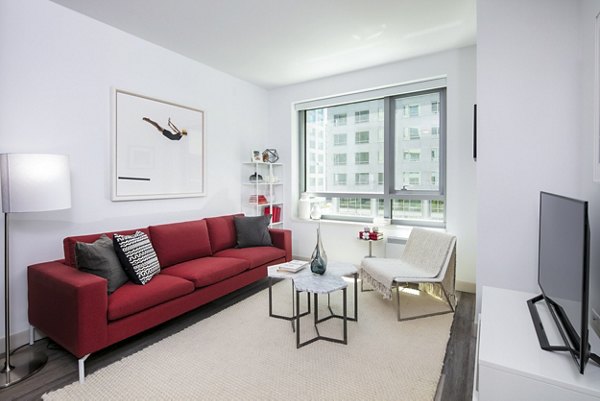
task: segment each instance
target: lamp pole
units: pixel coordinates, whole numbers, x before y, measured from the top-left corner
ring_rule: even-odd
[[[5,323],[5,364],[2,370],[8,381],[9,373],[13,368],[10,363],[10,308],[9,285],[9,247],[8,226],[9,222],[8,213],[4,213],[4,250],[5,256],[4,265],[5,269],[4,280],[4,287]]]

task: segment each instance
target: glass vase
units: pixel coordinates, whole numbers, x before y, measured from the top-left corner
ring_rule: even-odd
[[[312,272],[316,274],[324,274],[326,270],[327,262],[327,256],[322,244],[320,234],[320,225],[317,229],[317,243],[311,257],[310,267]]]

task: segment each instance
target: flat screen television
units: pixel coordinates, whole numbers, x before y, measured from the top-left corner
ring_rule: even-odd
[[[598,357],[592,353],[588,341],[589,275],[590,232],[588,214],[588,202],[541,191],[540,195],[539,216],[538,281],[542,294],[529,300],[528,304],[541,348],[550,351],[569,351],[582,375],[590,357],[598,364]],[[564,345],[550,345],[546,335],[535,304],[542,299],[545,301],[562,338]]]

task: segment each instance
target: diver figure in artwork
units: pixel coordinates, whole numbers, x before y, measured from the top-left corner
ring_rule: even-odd
[[[174,131],[172,132],[163,128],[157,123],[146,117],[141,118],[147,122],[154,126],[160,132],[166,137],[171,140],[180,140],[182,137],[187,135],[187,131],[185,129],[179,130],[171,121],[169,117],[168,121],[168,126]]]

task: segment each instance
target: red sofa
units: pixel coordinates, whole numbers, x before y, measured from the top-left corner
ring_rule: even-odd
[[[139,229],[149,236],[160,262],[161,272],[144,286],[128,282],[111,294],[107,295],[107,282],[104,278],[78,270],[75,266],[75,243],[80,242],[93,243],[102,233],[64,238],[64,259],[28,266],[28,281],[29,321],[32,326],[40,330],[79,359],[80,381],[83,381],[85,359],[92,353],[166,321],[267,276],[267,266],[291,260],[291,231],[282,229],[269,229],[274,247],[235,248],[236,232],[232,215],[187,222],[160,225]],[[137,230],[118,232],[122,234],[131,234]]]

